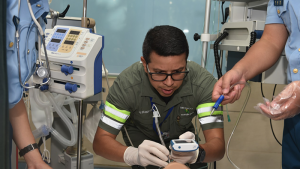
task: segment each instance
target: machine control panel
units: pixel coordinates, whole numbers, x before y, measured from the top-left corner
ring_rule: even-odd
[[[61,43],[65,37],[68,32],[69,28],[57,28],[54,33],[52,37],[51,38],[51,39],[47,45],[46,49],[52,51],[57,51]]]
[[[88,34],[89,34],[89,30],[88,29],[84,29],[77,27],[57,26],[52,30],[45,30],[46,36],[45,40],[46,44],[46,49],[51,52],[52,55],[56,55],[58,57],[68,57],[72,56],[75,52],[79,50],[83,47],[82,44],[84,44],[87,38],[83,38]],[[42,50],[42,55],[44,55],[44,53]]]
[[[76,42],[81,32],[80,30],[72,29],[71,29],[66,37],[64,41],[60,47],[58,51],[58,52],[63,53],[67,53],[71,52],[71,51],[74,46],[74,45]]]

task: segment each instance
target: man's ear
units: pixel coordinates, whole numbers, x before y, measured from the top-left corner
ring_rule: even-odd
[[[147,68],[147,64],[143,56],[141,56],[141,61],[143,64],[145,73],[148,73]]]

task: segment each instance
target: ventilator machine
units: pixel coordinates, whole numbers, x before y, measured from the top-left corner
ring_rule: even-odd
[[[48,56],[50,61],[50,69],[52,78],[49,87],[49,91],[71,96],[77,98],[84,99],[99,93],[102,91],[102,52],[104,45],[104,37],[90,32],[90,29],[70,26],[56,26],[52,29],[46,29],[45,33],[46,37],[46,48],[48,52]],[[42,59],[46,59],[44,53],[42,50]]]
[[[85,17],[86,13],[83,18],[71,18],[70,20],[75,21],[76,25],[55,25],[57,20],[63,18],[57,18],[54,20],[52,16],[47,18],[53,21],[54,24],[49,24],[53,28],[45,29],[42,45],[39,41],[40,47],[39,54],[39,64],[37,64],[37,70],[45,70],[41,68],[46,67],[45,71],[47,71],[44,78],[38,71],[28,80],[27,84],[30,88],[29,93],[32,121],[37,130],[32,131],[35,138],[42,138],[39,140],[46,144],[45,139],[51,132],[51,156],[45,145],[42,153],[42,157],[44,161],[50,163],[52,168],[71,169],[79,168],[94,169],[93,154],[82,148],[82,116],[85,112],[87,103],[92,103],[94,106],[93,112],[91,117],[95,117],[94,112],[100,113],[99,109],[95,109],[95,105],[102,100],[102,74],[103,66],[102,51],[104,47],[104,36],[96,34],[94,27],[95,23],[90,26],[86,23],[84,27],[77,24],[82,23],[82,19],[92,21],[93,19]],[[86,0],[83,8],[86,8]],[[78,103],[78,109],[74,106]],[[69,5],[64,13],[69,9]],[[90,135],[95,135],[92,131]],[[57,13],[52,11],[50,14]],[[84,121],[88,121],[87,117]],[[58,115],[57,117],[54,112]]]

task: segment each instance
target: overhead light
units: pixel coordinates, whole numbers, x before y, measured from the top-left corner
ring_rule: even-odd
[[[188,29],[184,29],[183,32],[185,33],[189,33],[189,30]]]

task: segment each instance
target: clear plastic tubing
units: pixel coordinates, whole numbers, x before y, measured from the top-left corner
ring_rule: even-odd
[[[248,92],[244,103],[241,110],[238,118],[235,125],[229,138],[227,143],[226,150],[226,155],[229,161],[236,169],[240,169],[236,164],[235,165],[231,159],[230,160],[229,153],[229,147],[231,139],[237,126],[239,122],[243,112],[246,106],[249,99],[251,93],[251,89],[250,85],[246,82],[238,82],[236,83],[230,87],[230,89],[234,87],[235,85],[240,84],[245,84],[248,88]]]
[[[55,130],[54,130],[51,125],[51,133],[63,144],[67,146],[71,146],[75,145],[77,136],[76,130],[72,123],[71,122],[61,108],[61,107],[58,106],[50,92],[45,92],[45,94],[53,106],[58,115],[59,115],[66,125],[70,132],[71,138],[71,140],[68,140],[66,139]],[[47,112],[46,114],[48,114]]]

